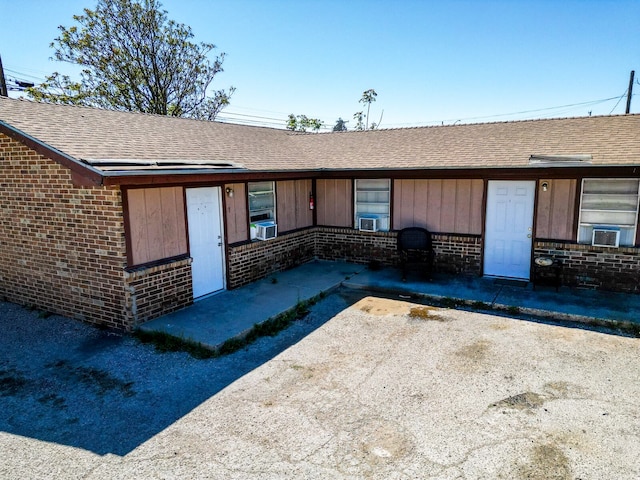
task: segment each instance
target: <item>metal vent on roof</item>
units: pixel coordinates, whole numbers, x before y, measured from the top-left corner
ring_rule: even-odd
[[[578,154],[576,155],[531,155],[529,159],[529,165],[559,166],[572,166],[586,164],[590,164],[592,160],[592,155],[588,154]]]
[[[234,162],[210,160],[155,160],[133,159],[83,159],[83,161],[92,166],[104,171],[156,171],[197,170],[220,169],[244,169],[244,165]]]

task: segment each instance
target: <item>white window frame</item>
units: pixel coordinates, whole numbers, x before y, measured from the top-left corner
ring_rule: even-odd
[[[582,183],[577,237],[578,243],[587,244],[592,244],[594,228],[608,228],[620,231],[619,246],[634,246],[638,221],[638,214],[640,203],[640,178],[584,178]]]
[[[260,221],[276,221],[276,199],[275,182],[271,181],[259,181],[257,182],[248,182],[247,187],[249,218],[249,223],[254,223]]]
[[[354,228],[359,229],[359,218],[377,218],[378,231],[389,231],[390,227],[391,187],[391,180],[387,178],[377,179],[354,179]]]

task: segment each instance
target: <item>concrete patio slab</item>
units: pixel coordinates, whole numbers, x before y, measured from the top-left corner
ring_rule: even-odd
[[[554,288],[542,287],[534,290],[531,284],[520,286],[506,285],[491,278],[437,274],[429,281],[417,274],[409,275],[406,282],[402,281],[399,270],[392,268],[371,270],[362,265],[340,262],[312,261],[291,270],[275,273],[264,279],[234,290],[224,291],[195,302],[192,306],[146,323],[140,327],[144,331],[158,331],[197,342],[214,349],[230,338],[240,337],[255,325],[295,308],[298,303],[328,292],[341,285],[348,288],[382,293],[397,298],[419,298],[463,304],[471,308],[510,310],[517,307],[520,313],[558,321],[584,322],[626,328],[640,326],[640,295],[626,294],[561,287],[557,293]]]
[[[197,301],[191,306],[143,324],[140,329],[144,331],[159,331],[181,338],[195,341],[211,348],[216,348],[228,339],[240,336],[255,325],[293,309],[299,303],[313,298],[322,293],[327,293],[339,286],[344,280],[365,270],[365,266],[340,262],[313,261],[290,270],[275,273],[264,279],[233,290],[223,291]]]
[[[495,279],[486,277],[468,277],[436,274],[430,282],[416,275],[408,277],[407,282],[402,282],[400,274],[396,269],[387,268],[379,271],[365,271],[342,283],[347,287],[402,295],[428,297],[438,300],[449,299],[455,301],[465,301],[468,305],[478,301],[487,304],[494,308],[504,308],[517,307],[521,312],[562,321],[595,322],[607,323],[613,326],[640,325],[640,295],[561,287],[558,292],[549,287],[538,287],[535,291],[531,283],[520,286],[505,285]]]

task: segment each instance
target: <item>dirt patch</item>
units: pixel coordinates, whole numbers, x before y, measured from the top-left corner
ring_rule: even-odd
[[[489,326],[492,330],[501,331],[507,330],[511,328],[509,324],[505,322],[494,322],[489,325]]]
[[[543,444],[534,447],[528,463],[520,468],[520,478],[530,480],[565,480],[573,478],[571,472],[569,460],[562,450],[557,446],[553,444]]]
[[[410,319],[436,321],[442,322],[450,320],[438,313],[443,310],[442,308],[424,305],[418,305],[409,302],[384,298],[366,297],[353,306],[366,313],[378,316],[389,315],[407,315]]]
[[[555,382],[549,382],[544,385],[545,394],[540,394],[533,392],[526,392],[506,398],[490,405],[490,407],[507,408],[522,410],[532,410],[541,407],[546,401],[564,398],[568,398],[571,391],[579,391],[580,387],[564,381],[557,381]]]
[[[545,402],[545,397],[533,392],[525,392],[504,399],[490,405],[491,407],[506,408],[510,408],[522,410],[529,410],[541,407]]]
[[[411,308],[409,312],[408,316],[413,319],[426,320],[430,320],[443,322],[448,320],[447,318],[437,313],[440,309],[436,307],[426,306],[417,306]]]
[[[488,353],[491,345],[491,342],[484,340],[480,340],[468,345],[463,347],[455,352],[457,356],[464,357],[464,358],[478,362],[484,360]]]
[[[110,391],[117,391],[127,398],[136,394],[132,387],[134,382],[126,382],[113,376],[106,371],[91,367],[79,366],[75,366],[65,360],[61,360],[46,366],[54,369],[58,375],[67,380],[74,380],[91,388],[96,389],[98,394],[104,394]]]
[[[366,297],[355,304],[353,307],[370,314],[378,316],[387,315],[406,315],[415,304],[407,302],[383,298]]]

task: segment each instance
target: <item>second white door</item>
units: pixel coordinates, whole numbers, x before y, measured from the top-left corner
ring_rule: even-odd
[[[186,190],[187,212],[190,254],[192,258],[192,271],[193,297],[197,298],[224,289],[224,257],[222,224],[221,199],[220,187],[205,187],[203,188],[190,188]]]
[[[535,192],[535,181],[489,181],[488,184],[484,256],[484,275],[524,279],[528,280],[530,275],[533,228],[533,212]]]

